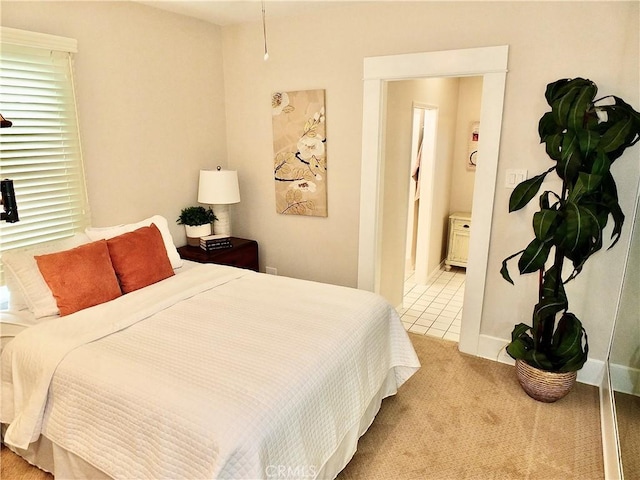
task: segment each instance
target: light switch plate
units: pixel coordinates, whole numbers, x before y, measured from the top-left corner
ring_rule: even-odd
[[[506,173],[505,188],[515,188],[518,184],[527,179],[527,169],[507,169]]]

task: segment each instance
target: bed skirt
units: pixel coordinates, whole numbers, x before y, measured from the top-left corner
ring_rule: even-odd
[[[38,441],[32,443],[27,450],[18,449],[7,445],[8,448],[31,464],[43,470],[53,474],[56,478],[73,479],[87,479],[98,480],[112,478],[103,472],[76,455],[68,451],[41,435]],[[308,471],[309,478],[328,480],[334,479],[345,468],[356,452],[359,438],[366,432],[373,422],[384,398],[397,394],[396,382],[394,369],[391,369],[381,387],[371,401],[360,421],[349,430],[333,454],[325,463],[319,471],[314,472]],[[282,480],[288,478],[294,478],[294,472],[288,471],[286,466],[274,466],[273,470],[264,473],[264,479]],[[7,424],[2,424],[2,433],[7,428]]]

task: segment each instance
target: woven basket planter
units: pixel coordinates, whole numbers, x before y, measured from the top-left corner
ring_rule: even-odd
[[[577,376],[577,372],[569,372],[563,373],[544,371],[531,366],[521,360],[516,360],[516,370],[518,381],[527,394],[534,399],[542,402],[551,403],[556,401],[566,396],[575,384]]]

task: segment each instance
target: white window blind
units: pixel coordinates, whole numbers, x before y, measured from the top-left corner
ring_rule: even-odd
[[[13,127],[0,129],[0,178],[13,180],[20,222],[14,223],[0,222],[0,252],[70,236],[89,225],[89,214],[79,136],[72,72],[72,54],[75,50],[75,40],[2,27],[0,40],[0,113],[13,123]]]

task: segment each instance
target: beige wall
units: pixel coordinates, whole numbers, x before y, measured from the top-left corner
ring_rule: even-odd
[[[472,209],[475,175],[475,170],[467,169],[467,164],[470,126],[472,122],[479,121],[480,117],[483,81],[481,77],[464,77],[460,79],[458,106],[455,144],[452,177],[452,181],[450,201],[450,209],[451,213],[459,211],[471,213]]]
[[[259,240],[263,265],[276,266],[281,274],[355,286],[357,281],[357,263],[361,148],[363,58],[373,56],[509,44],[509,63],[488,270],[481,334],[506,340],[515,322],[529,322],[536,295],[535,279],[530,276],[517,279],[515,288],[502,280],[499,274],[501,259],[529,242],[531,235],[530,211],[510,215],[506,212],[510,191],[503,187],[506,168],[525,168],[533,175],[549,165],[537,134],[537,122],[547,108],[544,98],[546,84],[559,78],[581,76],[593,79],[603,92],[617,94],[633,104],[639,104],[639,14],[637,2],[381,2],[326,9],[315,15],[268,20],[270,60],[262,60],[262,31],[259,22],[223,28],[229,164],[238,170],[244,190],[243,202],[236,208],[236,232]],[[272,182],[270,95],[272,91],[326,88],[329,216],[325,219],[282,216],[275,213]],[[592,357],[605,358],[621,278],[620,272],[629,235],[626,231],[618,247],[598,255],[573,284],[579,286],[572,299],[572,310],[582,318],[590,334]],[[632,205],[640,169],[638,147],[615,164],[622,207],[627,211]]]
[[[2,1],[2,25],[10,27],[70,37],[79,40],[74,66],[80,127],[88,191],[94,226],[103,226],[134,221],[159,213],[167,218],[177,245],[185,244],[184,228],[174,223],[181,209],[196,202],[199,169],[226,163],[225,107],[220,27],[129,2],[20,2]]]

